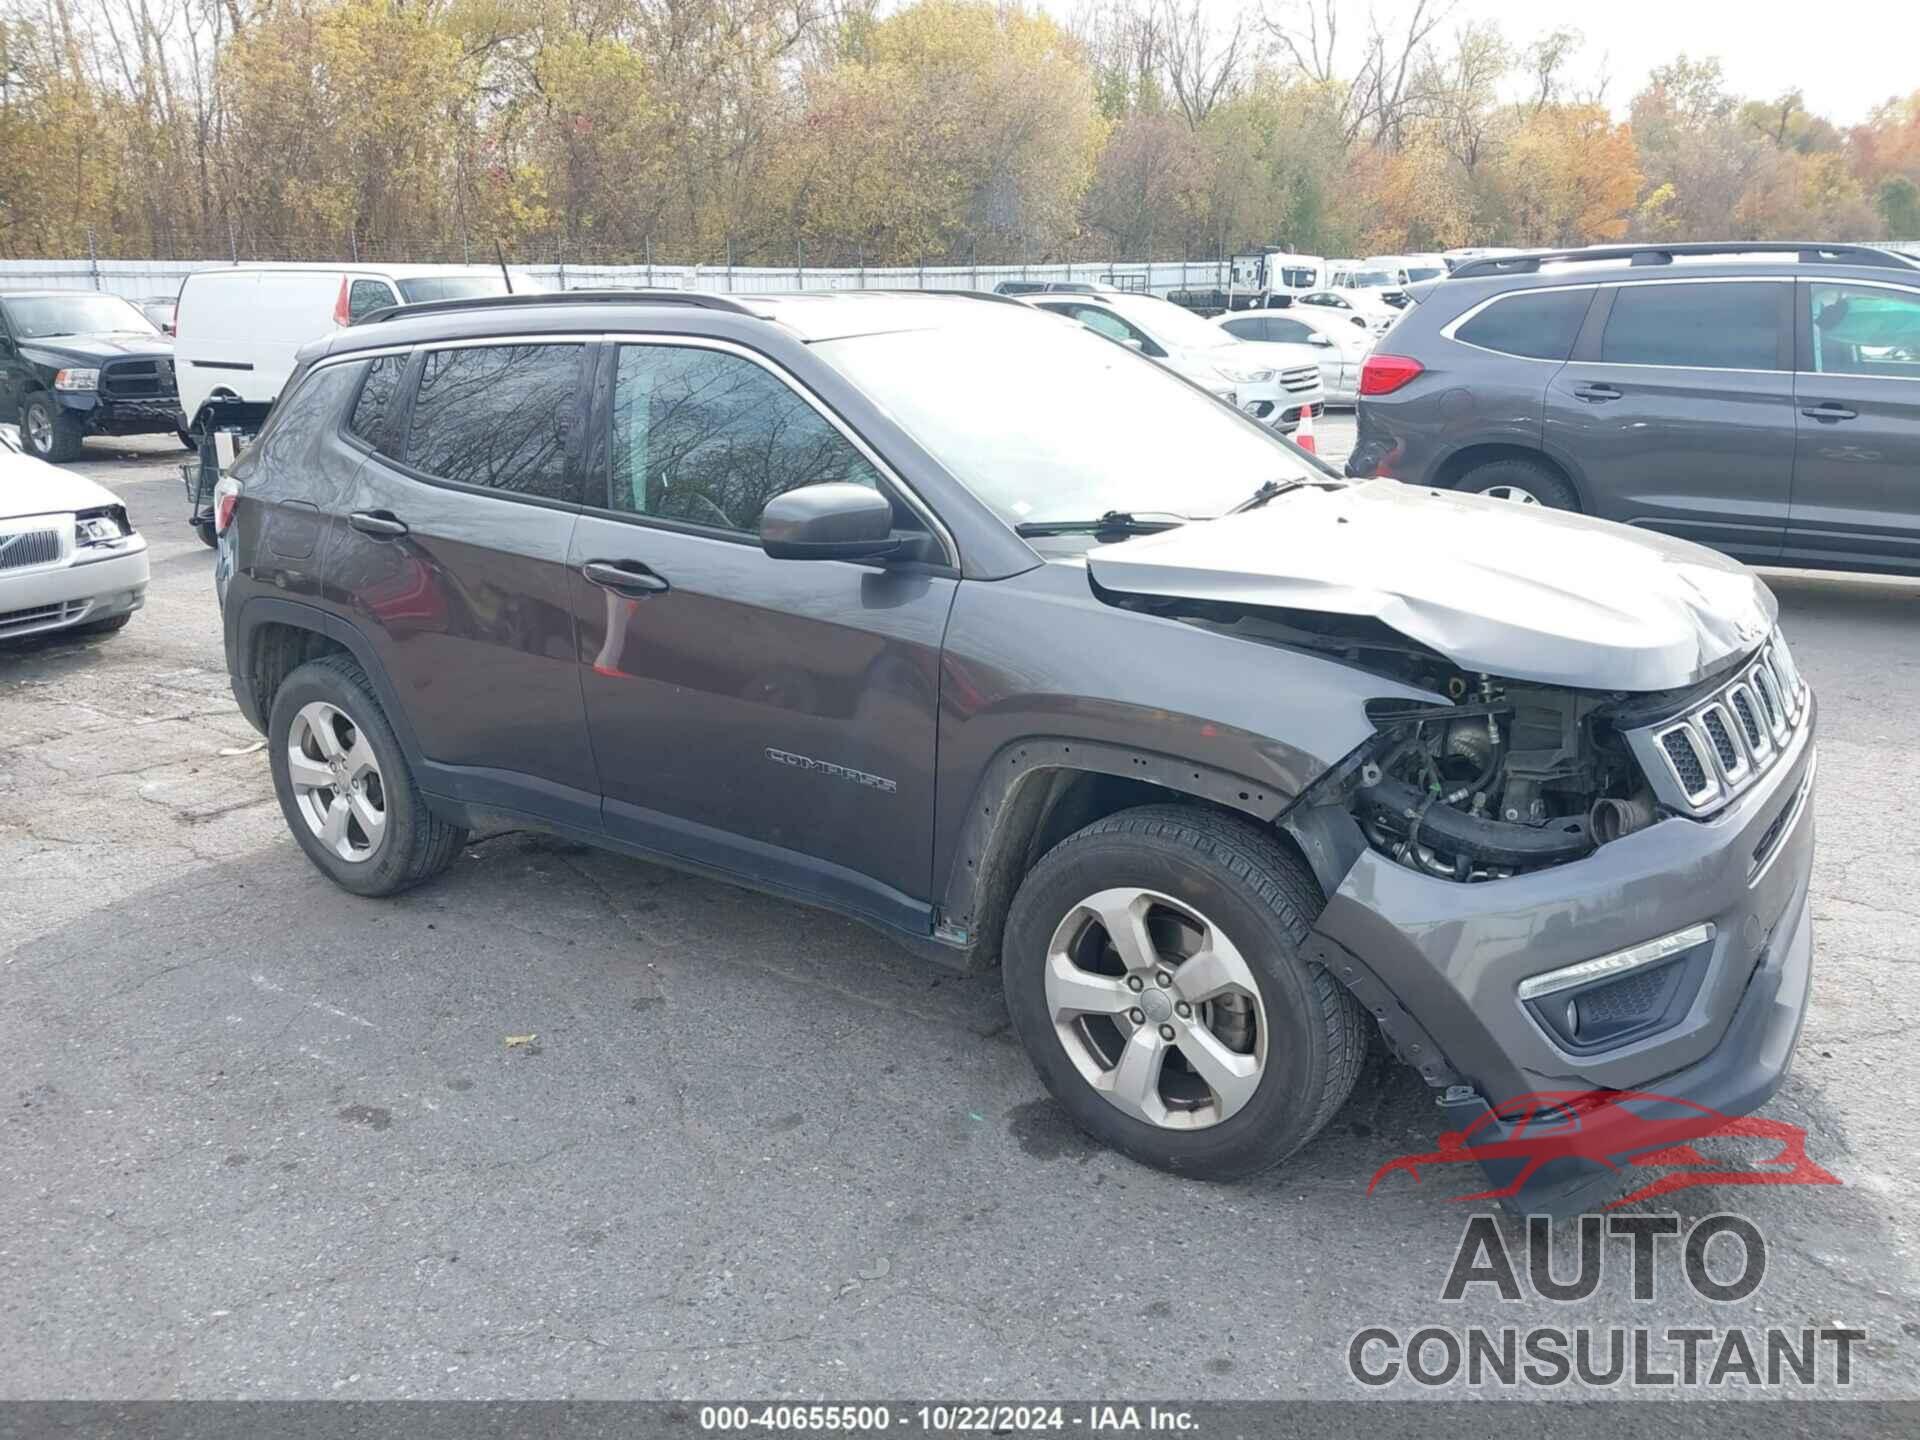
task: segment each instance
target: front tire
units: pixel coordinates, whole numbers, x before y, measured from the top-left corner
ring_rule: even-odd
[[[49,395],[39,394],[29,400],[23,412],[19,429],[23,445],[34,457],[50,463],[65,463],[76,459],[81,452],[83,438],[80,430],[66,416],[64,410]]]
[[[274,696],[266,732],[275,791],[293,835],[313,863],[342,888],[363,896],[390,896],[417,885],[447,869],[466,842],[468,832],[439,819],[427,807],[395,735],[360,667],[348,656],[332,655],[307,663],[288,676]]]
[[[1303,957],[1303,946],[1322,899],[1310,874],[1274,837],[1239,819],[1185,806],[1154,806],[1121,812],[1082,829],[1051,850],[1026,877],[1009,912],[1002,952],[1003,980],[1011,1021],[1050,1092],[1083,1130],[1140,1162],[1194,1178],[1234,1181],[1284,1161],[1323,1126],[1351,1091],[1366,1053],[1363,1012],[1331,975]]]

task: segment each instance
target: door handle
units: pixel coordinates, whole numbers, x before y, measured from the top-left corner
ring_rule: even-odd
[[[1576,386],[1573,393],[1577,398],[1589,403],[1604,403],[1622,398],[1622,392],[1617,388],[1607,384],[1590,383]]]
[[[619,561],[591,560],[581,565],[581,573],[590,582],[619,594],[637,596],[664,592],[670,589],[668,581],[638,561]]]
[[[386,510],[352,512],[348,519],[351,527],[366,534],[383,538],[394,538],[406,535],[409,530],[408,525]]]
[[[1834,402],[1822,402],[1819,404],[1804,408],[1800,412],[1803,416],[1825,422],[1834,422],[1856,419],[1858,412]]]

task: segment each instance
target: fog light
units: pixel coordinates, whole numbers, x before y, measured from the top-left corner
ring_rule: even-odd
[[[1517,994],[1522,1001],[1529,1001],[1660,962],[1684,951],[1711,941],[1717,931],[1711,922],[1693,926],[1637,946],[1530,977],[1520,982]],[[1575,1018],[1570,1005],[1569,1024],[1573,1025]]]

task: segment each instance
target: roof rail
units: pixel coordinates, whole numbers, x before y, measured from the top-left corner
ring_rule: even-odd
[[[624,290],[589,290],[554,292],[530,292],[488,296],[476,296],[401,304],[376,309],[353,323],[360,325],[380,323],[385,321],[472,310],[548,305],[595,304],[661,304],[682,305],[758,317],[747,305],[724,295],[696,291],[636,288]]]
[[[1801,242],[1730,241],[1663,244],[1606,245],[1560,250],[1545,250],[1467,260],[1452,271],[1448,279],[1536,273],[1547,264],[1627,260],[1633,266],[1670,265],[1675,258],[1749,254],[1793,254],[1798,264],[1833,264],[1908,268],[1916,264],[1912,257],[1894,251],[1866,245]]]

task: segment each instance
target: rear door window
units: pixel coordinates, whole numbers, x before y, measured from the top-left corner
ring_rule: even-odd
[[[1691,368],[1779,370],[1781,282],[1741,282],[1725,283],[1648,284],[1619,287],[1601,344],[1600,363]]]
[[[1259,341],[1268,338],[1265,328],[1267,322],[1257,316],[1227,321],[1223,327],[1227,332],[1242,340]]]
[[[1920,292],[1841,284],[1812,283],[1806,288],[1810,291],[1812,368],[1817,373],[1857,375],[1920,381]]]
[[[444,481],[569,504],[579,503],[573,452],[581,389],[580,375],[585,347],[578,344],[533,344],[466,347],[427,352],[412,405],[406,461],[412,468]]]
[[[1458,341],[1505,354],[1541,360],[1564,361],[1568,358],[1595,291],[1590,289],[1521,292],[1499,298],[1453,332]]]

